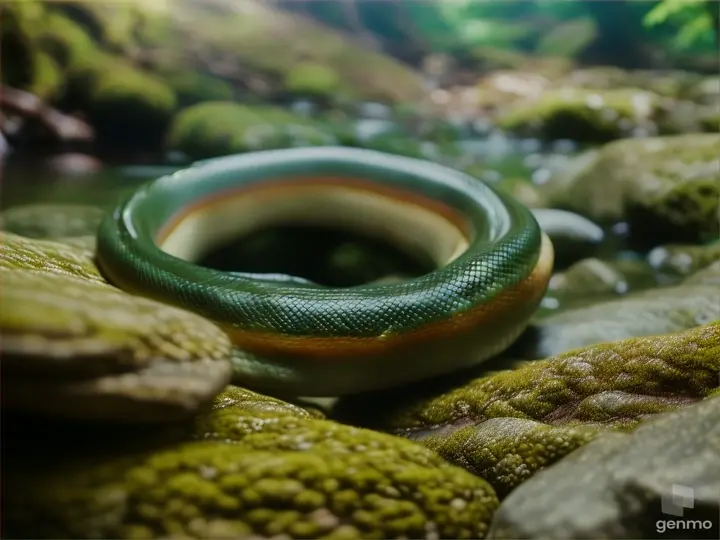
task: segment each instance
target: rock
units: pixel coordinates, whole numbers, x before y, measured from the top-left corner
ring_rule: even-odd
[[[514,197],[527,207],[532,209],[539,208],[545,208],[547,205],[544,197],[540,190],[533,183],[529,182],[525,178],[511,177],[506,177],[496,183],[494,187]],[[472,169],[467,172],[471,173]]]
[[[182,108],[186,107],[207,101],[232,101],[234,94],[233,87],[227,82],[219,78],[192,71],[182,71],[163,74],[162,79],[175,93],[177,97],[177,105]]]
[[[720,290],[711,286],[695,285],[681,285],[677,286],[646,290],[628,294],[623,297],[564,311],[538,319],[531,325],[527,334],[515,344],[513,352],[523,358],[541,358],[562,353],[580,347],[633,337],[682,331],[720,318]]]
[[[284,83],[286,91],[294,95],[327,99],[332,98],[341,88],[341,81],[336,72],[324,65],[318,63],[304,62],[295,66],[288,71],[285,77]]]
[[[614,296],[620,296],[632,291],[647,288],[656,284],[652,269],[644,260],[629,260],[607,261],[596,258],[588,258],[575,263],[563,272],[553,275],[548,286],[548,294],[566,301],[579,300],[586,301],[592,298]]]
[[[720,399],[715,398],[680,410],[661,415],[643,424],[630,435],[604,434],[553,466],[539,473],[510,494],[495,515],[488,538],[496,539],[657,538],[717,538],[720,528],[719,516],[720,468]]]
[[[212,408],[215,412],[225,408],[241,409],[246,413],[256,413],[264,415],[285,416],[290,416],[302,418],[325,418],[324,414],[315,407],[307,407],[289,403],[276,398],[257,393],[241,387],[229,385],[214,399]],[[201,435],[203,439],[208,433],[207,428]]]
[[[693,134],[668,137],[617,141],[606,145],[596,152],[582,156],[563,174],[556,175],[543,188],[551,206],[569,209],[600,223],[614,222],[624,220],[628,222],[632,241],[643,246],[653,247],[662,243],[694,243],[699,241],[716,239],[720,233],[718,210],[720,206],[720,134]]]
[[[71,142],[75,141],[86,142],[94,139],[94,129],[82,120],[49,107],[37,96],[28,92],[14,88],[3,86],[0,90],[0,110],[9,112],[22,118],[26,123],[31,122],[30,126],[24,125],[22,130],[31,129],[32,125],[42,128],[48,136],[57,141],[64,142]]]
[[[659,274],[670,280],[686,277],[720,259],[720,241],[704,245],[688,245],[682,244],[658,246],[647,254],[647,261],[655,270]]]
[[[720,383],[720,321],[678,333],[627,339],[574,350],[545,360],[517,363],[510,369],[478,373],[473,371],[390,391],[375,392],[343,398],[335,406],[332,417],[351,424],[404,436],[421,442],[436,450],[447,459],[480,475],[490,481],[501,496],[544,467],[551,464],[606,430],[628,430],[656,414],[677,409],[704,399],[718,390]]]
[[[29,204],[9,208],[0,212],[0,229],[18,235],[30,238],[52,240],[65,239],[73,237],[94,236],[106,212],[98,207],[86,205],[58,204]]]
[[[684,284],[689,285],[712,285],[716,286],[720,285],[720,260],[716,260],[705,268],[696,272],[683,281]]]
[[[705,77],[689,89],[687,93],[688,98],[698,103],[709,105],[717,105],[720,101],[720,76],[717,75]]]
[[[102,167],[102,163],[96,158],[85,154],[77,153],[66,153],[54,156],[47,161],[48,166],[54,171],[62,175],[78,177],[90,175],[99,171]]]
[[[485,479],[492,485],[498,495],[502,499],[515,488],[538,471],[554,463],[591,440],[598,434],[599,430],[593,426],[557,426],[522,418],[491,418],[476,425],[461,428],[447,436],[439,435],[420,439],[427,447],[437,452],[445,459],[460,466]]]
[[[593,253],[604,239],[604,233],[602,228],[583,216],[566,211],[546,208],[540,209],[533,209],[533,214],[541,228],[551,239],[555,250],[555,267],[563,267]]]
[[[5,384],[3,388],[3,408],[58,417],[137,422],[167,422],[188,416],[207,404],[229,382],[231,375],[229,339],[220,329],[199,316],[147,299],[127,294],[107,284],[94,265],[92,252],[56,242],[35,240],[2,232],[3,249],[0,255],[0,274],[5,287],[0,312],[2,367]]]
[[[167,444],[125,455],[105,449],[105,455],[96,452],[91,456],[81,449],[66,460],[19,461],[3,479],[3,534],[15,537],[91,538],[171,537],[202,538],[282,537],[287,538],[483,538],[499,501],[487,482],[449,463],[420,445],[391,436],[290,413],[252,411],[231,405],[213,411],[198,421],[197,435],[202,441]]]
[[[174,91],[161,79],[152,74],[130,66],[118,60],[108,65],[99,66],[102,72],[94,81],[90,89],[88,108],[88,117],[98,131],[98,135],[116,146],[120,144],[138,146],[161,140],[176,107],[177,99]]]
[[[505,130],[525,136],[537,136],[547,140],[564,139],[587,142],[604,142],[629,136],[640,131],[646,134],[657,134],[656,122],[662,111],[660,97],[654,93],[633,88],[606,90],[595,90],[575,88],[562,88],[543,92],[535,99],[520,100],[498,116],[498,126]]]
[[[269,106],[249,106],[228,102],[207,102],[183,109],[174,119],[169,131],[166,145],[169,150],[182,152],[194,159],[212,157],[237,152],[277,148],[291,146],[308,146],[326,144],[330,144],[335,140],[332,135],[321,130],[315,122],[280,108]]]

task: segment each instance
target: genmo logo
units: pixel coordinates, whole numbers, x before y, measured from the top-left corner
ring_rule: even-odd
[[[670,516],[675,516],[680,519],[672,519],[658,520],[656,523],[656,530],[660,535],[668,531],[711,531],[720,525],[720,516],[718,516],[718,524],[708,519],[693,519],[685,514],[685,510],[691,510],[695,508],[695,492],[692,487],[683,485],[673,484],[671,490],[663,495],[661,502],[661,510],[663,514]]]

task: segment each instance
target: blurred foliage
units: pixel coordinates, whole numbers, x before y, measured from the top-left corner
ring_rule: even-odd
[[[647,28],[651,28],[670,23],[678,27],[678,31],[673,41],[674,46],[681,49],[690,48],[694,45],[711,45],[717,43],[720,30],[717,26],[719,16],[720,2],[708,0],[663,0],[651,9],[644,17],[643,23]]]
[[[458,58],[473,58],[478,56],[476,51],[491,48],[497,50],[530,52],[542,55],[569,57],[610,64],[642,61],[648,46],[679,53],[714,52],[712,10],[717,8],[719,2],[712,0],[673,0],[651,1],[616,0],[609,2],[582,0],[538,0],[516,1],[484,0],[443,0],[412,2],[397,0],[346,0],[339,2],[328,0],[279,0],[278,5],[310,16],[355,35],[370,34],[388,49],[402,57],[405,52],[421,49],[445,53]]]

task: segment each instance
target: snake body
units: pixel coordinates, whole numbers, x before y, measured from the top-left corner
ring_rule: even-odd
[[[393,386],[450,372],[482,361],[504,350],[520,335],[544,294],[553,266],[553,246],[529,210],[514,199],[461,172],[427,161],[352,148],[320,147],[257,152],[202,161],[144,185],[115,208],[101,223],[97,245],[97,263],[108,280],[122,289],[194,311],[219,324],[237,347],[234,361],[238,382],[262,390],[299,395],[338,395]],[[232,238],[269,224],[321,224],[356,230],[388,239],[407,253],[433,258],[436,270],[404,282],[332,288],[288,276],[223,272],[195,264],[203,254]]]

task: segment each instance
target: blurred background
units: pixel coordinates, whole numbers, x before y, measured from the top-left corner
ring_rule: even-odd
[[[78,202],[106,205],[137,184],[200,158],[262,149],[333,144],[371,148],[445,163],[491,182],[508,183],[522,199],[523,185],[542,184],[578,151],[620,138],[720,131],[718,59],[718,2],[687,0],[640,1],[328,0],[183,0],[63,2],[0,1],[2,89],[0,96],[0,152],[3,160],[2,207],[35,201]]]

